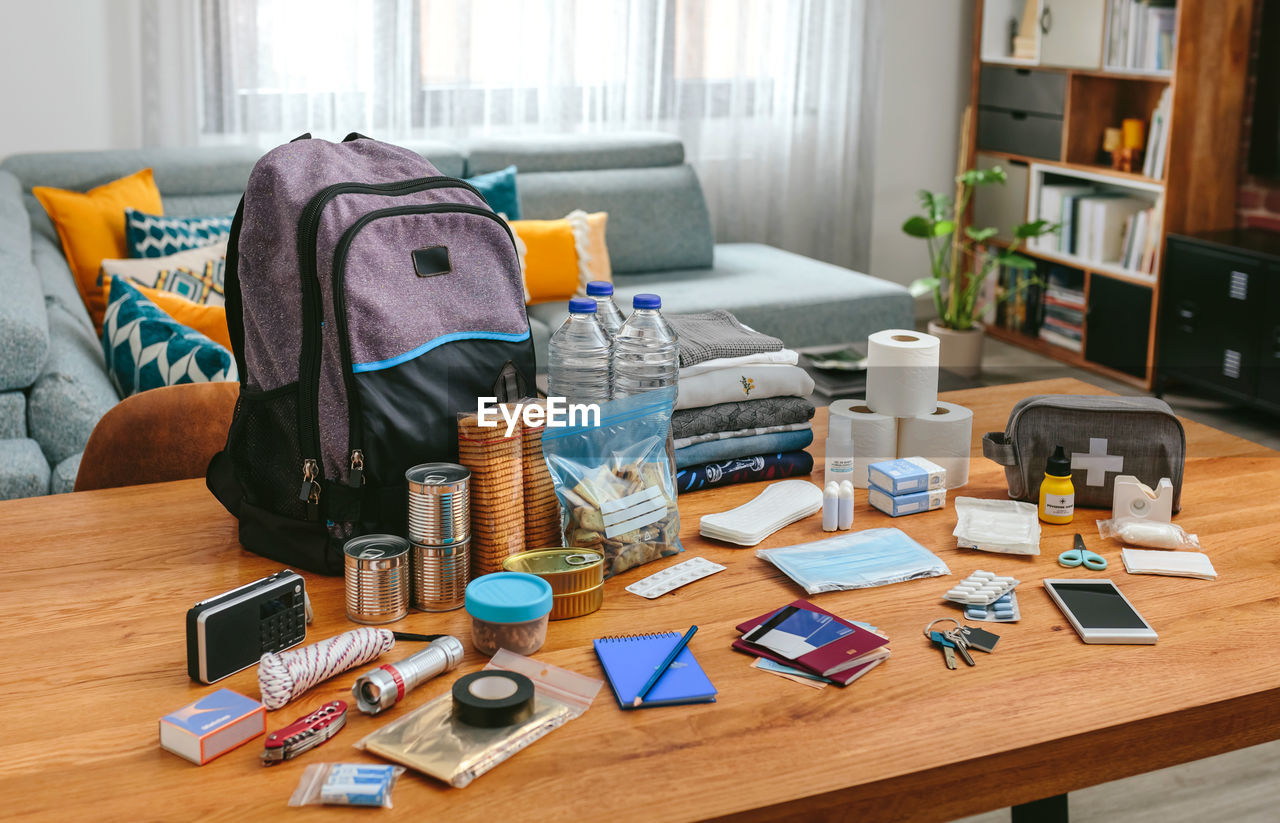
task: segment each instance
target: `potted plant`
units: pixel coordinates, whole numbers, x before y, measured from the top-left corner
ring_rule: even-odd
[[[998,250],[981,248],[999,232],[995,227],[976,228],[964,222],[974,189],[980,185],[1005,184],[1006,174],[999,166],[989,169],[971,169],[957,176],[955,198],[923,190],[919,192],[922,213],[908,218],[901,228],[907,235],[924,239],[929,253],[931,275],[912,282],[910,290],[914,298],[932,292],[938,318],[928,323],[929,332],[941,339],[940,367],[967,377],[976,377],[980,370],[984,330],[976,319],[983,307],[977,303],[984,281],[1001,266],[1024,270],[1035,269],[1035,262],[1017,253],[1019,246],[1029,239],[1056,231],[1058,227],[1040,219],[1013,227],[1013,240]],[[1037,280],[1029,278],[1018,287],[997,295],[997,301],[1007,300]]]

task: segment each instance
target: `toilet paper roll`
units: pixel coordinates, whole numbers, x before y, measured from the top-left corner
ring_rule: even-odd
[[[866,384],[867,405],[876,413],[902,418],[931,414],[936,409],[939,359],[939,339],[931,335],[910,330],[892,329],[874,333],[869,336]]]
[[[853,483],[856,488],[867,488],[869,484],[867,467],[872,463],[895,458],[898,435],[898,420],[894,416],[874,413],[863,399],[836,400],[829,408],[828,426],[847,425],[852,427],[854,450]]]
[[[898,419],[897,456],[902,457],[923,457],[947,470],[946,487],[952,489],[964,486],[968,479],[972,431],[972,411],[962,406],[940,400],[933,414]]]

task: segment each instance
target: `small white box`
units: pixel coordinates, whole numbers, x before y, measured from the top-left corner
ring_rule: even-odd
[[[893,495],[899,495],[933,489],[946,488],[946,472],[944,468],[922,457],[917,456],[873,463],[868,468],[869,483]]]
[[[941,488],[899,495],[892,495],[881,489],[873,486],[868,489],[868,502],[875,508],[893,517],[940,509],[946,504],[946,490]]]

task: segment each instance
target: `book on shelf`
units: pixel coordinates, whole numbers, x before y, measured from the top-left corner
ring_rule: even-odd
[[[1049,328],[1041,328],[1039,338],[1053,345],[1061,347],[1078,353],[1083,351],[1083,342],[1060,334]]]
[[[1172,69],[1176,37],[1177,0],[1108,0],[1104,49],[1106,68],[1113,69],[1147,71],[1168,71]]]
[[[1035,245],[1032,249],[1070,255],[1089,262],[1120,266],[1138,273],[1152,271],[1149,261],[1143,269],[1145,252],[1158,237],[1149,233],[1153,221],[1149,212],[1158,209],[1149,198],[1131,190],[1103,188],[1073,184],[1042,184],[1036,213],[1037,218],[1060,224],[1057,238],[1050,237],[1047,242]],[[1147,218],[1139,225],[1135,220],[1135,216],[1147,212]]]
[[[1135,274],[1147,276],[1155,276],[1155,258],[1160,239],[1160,221],[1161,211],[1159,203],[1129,216],[1126,220],[1124,249],[1120,264],[1123,268]]]
[[[1040,190],[1040,202],[1038,218],[1060,226],[1059,232],[1055,234],[1046,234],[1031,239],[1030,243],[1031,249],[1043,251],[1060,251],[1062,247],[1062,237],[1068,228],[1064,213],[1064,202],[1069,198],[1089,193],[1093,190],[1091,186],[1064,184],[1043,184]]]
[[[1142,174],[1151,178],[1162,178],[1168,143],[1171,100],[1171,87],[1165,87],[1151,116]]]
[[[1085,310],[1084,275],[1082,271],[1059,265],[1049,266],[1045,276],[1045,286],[1042,311],[1043,317],[1037,335],[1043,341],[1078,352],[1082,350],[1083,331]]]

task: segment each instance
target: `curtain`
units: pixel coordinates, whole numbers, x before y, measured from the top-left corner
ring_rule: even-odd
[[[705,190],[718,242],[759,241],[855,268],[866,268],[876,87],[878,0],[192,0],[198,4],[200,142],[280,143],[306,131],[332,140],[353,130],[386,140],[421,138],[462,139],[484,135],[655,129],[680,135]]]

